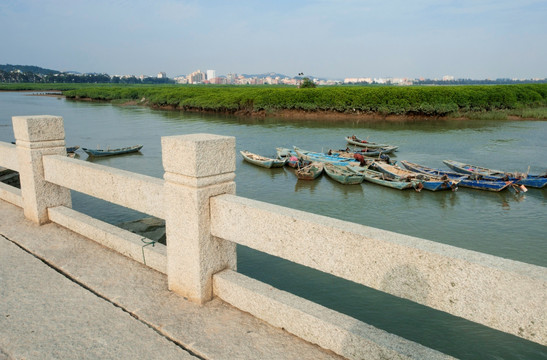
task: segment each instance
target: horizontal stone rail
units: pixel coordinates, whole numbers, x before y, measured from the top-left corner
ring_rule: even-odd
[[[18,164],[16,145],[3,142],[0,142],[0,167],[4,167],[15,171],[19,171],[19,162]]]
[[[437,359],[454,359],[449,356],[416,343],[402,338],[340,313],[230,270],[225,270],[214,275],[214,290],[216,295],[224,301],[269,323],[285,330],[303,339],[330,350],[349,359],[414,359],[418,360]]]
[[[116,226],[104,222],[69,208],[62,206],[47,209],[50,220],[74,232],[84,236],[138,262],[142,263],[162,273],[167,274],[167,265],[166,246],[159,243],[151,243],[150,240]]]
[[[19,164],[17,158],[17,154],[16,145],[4,142],[0,142],[0,167],[1,167],[16,171],[19,171]],[[12,186],[0,182],[0,199],[4,200],[19,207],[23,207],[23,203],[22,199],[21,190]]]
[[[479,253],[408,236],[231,195],[221,195],[211,199],[211,234],[216,237],[249,247],[276,256],[403,298],[512,334],[543,344],[547,344],[547,314],[545,310],[547,303],[547,269],[541,267]]]
[[[21,190],[10,185],[5,184],[0,182],[0,199],[4,200],[10,203],[19,207],[23,207],[23,203],[22,199]]]
[[[138,211],[160,218],[165,218],[163,192],[163,180],[148,176],[69,158],[65,156],[52,155],[43,157],[44,173],[45,180],[60,186],[70,189]]]

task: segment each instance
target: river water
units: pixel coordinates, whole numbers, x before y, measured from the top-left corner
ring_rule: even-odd
[[[547,121],[410,121],[406,122],[293,120],[270,118],[253,119],[233,116],[151,110],[147,108],[114,106],[107,103],[78,102],[53,97],[33,96],[28,93],[0,92],[0,141],[13,141],[11,116],[46,114],[64,116],[67,146],[100,147],[115,147],[144,144],[141,153],[93,160],[101,164],[161,178],[163,174],[161,159],[161,136],[201,133],[235,136],[237,152],[237,195],[418,237],[434,241],[545,267],[547,262],[547,190],[532,189],[519,195],[512,190],[496,193],[460,188],[457,192],[398,191],[367,183],[355,186],[343,186],[324,176],[313,182],[298,181],[290,169],[263,169],[243,162],[238,150],[247,150],[264,155],[275,155],[275,147],[297,147],[316,151],[346,148],[344,137],[353,134],[373,141],[398,145],[400,149],[393,158],[443,168],[442,159],[460,160],[489,167],[538,173],[547,171]],[[440,312],[243,247],[238,246],[238,271],[361,320],[385,330],[462,359],[547,359],[546,347]],[[113,224],[140,218],[145,215],[77,193],[73,192],[73,208]],[[88,162],[87,155],[79,150],[79,158]]]

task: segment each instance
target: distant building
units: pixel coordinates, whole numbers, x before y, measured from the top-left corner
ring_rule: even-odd
[[[210,81],[211,81],[211,80],[216,78],[216,71],[214,70],[207,70],[206,73],[206,79]]]
[[[175,82],[178,84],[187,84],[188,82],[188,80],[186,76],[178,76],[174,78]]]
[[[198,69],[198,70],[192,73],[187,76],[188,82],[190,84],[196,84],[203,83],[206,78],[206,74],[202,72]]]
[[[228,73],[226,77],[227,84],[234,84],[237,77],[238,77],[237,74],[233,73]]]
[[[454,81],[455,79],[455,77],[450,75],[446,75],[442,77],[443,81]]]
[[[157,78],[162,79],[168,78],[167,77],[167,76],[165,72],[160,72],[157,74]]]

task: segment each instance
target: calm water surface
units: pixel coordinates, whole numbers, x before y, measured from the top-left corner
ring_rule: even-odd
[[[30,96],[26,93],[0,93],[0,141],[14,141],[10,116],[45,114],[64,116],[67,145],[115,147],[144,143],[140,154],[92,160],[97,163],[162,178],[163,174],[161,159],[161,136],[205,132],[236,137],[236,150],[247,150],[265,155],[275,155],[275,147],[298,147],[318,151],[345,147],[344,137],[353,134],[375,141],[400,145],[400,150],[393,159],[411,161],[434,167],[444,167],[442,159],[460,160],[495,168],[541,173],[547,171],[547,122],[538,121],[496,122],[489,121],[343,122],[244,118],[152,110],[138,107],[119,107],[103,103],[74,102],[50,97]],[[545,267],[547,263],[547,190],[530,189],[527,193],[517,194],[513,191],[493,193],[461,188],[457,192],[397,191],[367,183],[357,186],[343,186],[324,176],[313,182],[298,181],[290,169],[262,169],[243,162],[238,152],[236,176],[237,195],[384,229]],[[394,297],[240,246],[238,250],[238,271],[347,314],[390,332],[462,359],[547,359],[547,349],[542,346]],[[142,214],[73,192],[73,208],[113,224],[140,218]],[[90,161],[84,153],[80,151],[80,159]]]

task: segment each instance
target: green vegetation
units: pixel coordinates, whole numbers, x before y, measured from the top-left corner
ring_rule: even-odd
[[[317,86],[314,82],[307,77],[304,77],[299,87],[302,88],[316,88]]]
[[[151,85],[119,86],[108,84],[93,86],[74,84],[53,84],[69,98],[77,99],[86,98],[120,102],[131,101],[138,104],[187,110],[199,110],[234,113],[238,112],[253,113],[265,112],[269,114],[282,110],[292,110],[312,112],[318,111],[353,114],[394,115],[442,117],[444,116],[489,119],[503,119],[513,116],[547,119],[547,84],[490,85],[454,86],[422,86],[400,87],[391,86],[375,87],[341,86],[310,88],[280,87],[274,86],[233,86]],[[48,89],[53,89],[51,84],[40,84]],[[0,84],[0,90],[9,90]]]

